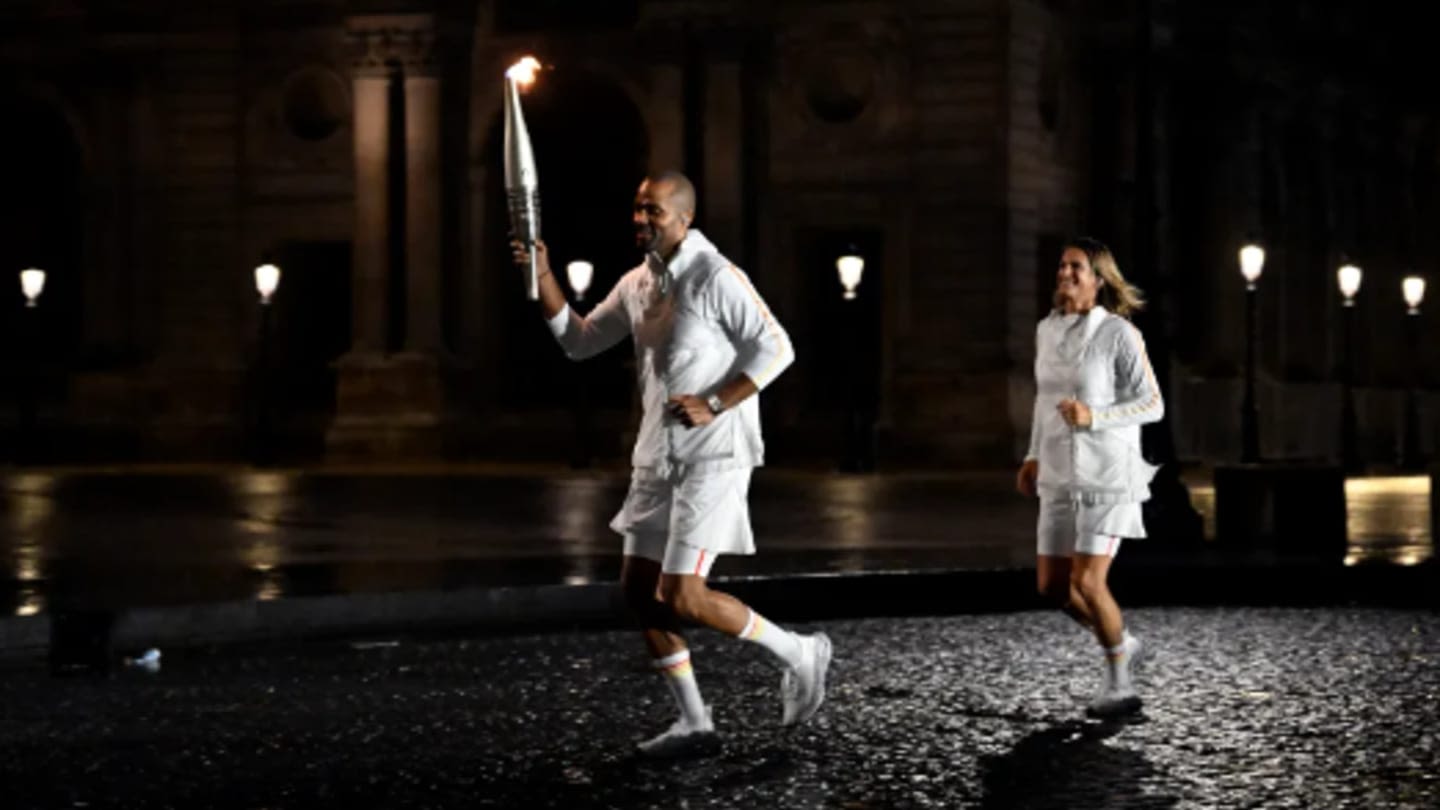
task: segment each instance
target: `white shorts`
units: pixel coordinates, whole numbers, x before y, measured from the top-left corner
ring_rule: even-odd
[[[1066,498],[1049,499],[1041,497],[1037,533],[1037,554],[1044,556],[1068,556],[1079,554],[1114,557],[1117,552],[1122,537],[1145,537],[1140,503],[1086,505]]]
[[[662,573],[707,576],[718,554],[754,554],[754,543],[748,509],[748,488],[752,469],[744,468],[711,473],[685,475],[676,479],[661,477],[639,470],[635,471],[625,502],[609,526],[624,537],[624,553],[662,563]]]
[[[637,556],[661,563],[662,574],[682,574],[708,577],[714,563],[718,557],[718,553],[679,542],[671,542],[664,533],[625,533],[623,553],[627,556]]]

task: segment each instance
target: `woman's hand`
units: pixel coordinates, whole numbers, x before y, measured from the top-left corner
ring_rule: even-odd
[[[1018,472],[1016,482],[1017,491],[1027,497],[1033,497],[1037,494],[1038,460],[1031,459],[1024,462]]]
[[[1065,399],[1058,404],[1057,408],[1065,422],[1072,427],[1087,428],[1091,426],[1093,420],[1091,410],[1083,403],[1074,399]]]

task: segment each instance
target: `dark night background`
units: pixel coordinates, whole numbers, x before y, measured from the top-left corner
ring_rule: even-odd
[[[52,462],[245,459],[264,438],[280,459],[302,463],[361,459],[564,460],[574,437],[571,413],[579,379],[544,332],[507,261],[499,148],[501,72],[517,56],[534,52],[552,67],[524,101],[540,164],[545,233],[558,262],[585,257],[597,266],[594,301],[635,261],[626,220],[634,186],[647,167],[683,167],[700,187],[699,225],[751,274],[795,339],[800,361],[764,398],[775,464],[831,464],[846,445],[851,406],[862,405],[861,440],[881,468],[1009,466],[1028,432],[1032,327],[1045,308],[1060,241],[1077,232],[1102,237],[1155,304],[1140,320],[1168,393],[1170,420],[1155,452],[1201,465],[1238,458],[1245,328],[1236,250],[1252,237],[1269,251],[1258,294],[1257,395],[1266,458],[1338,459],[1345,337],[1334,270],[1345,260],[1365,269],[1352,336],[1358,455],[1375,469],[1395,465],[1405,440],[1406,389],[1419,384],[1417,447],[1432,454],[1437,442],[1436,318],[1407,335],[1401,276],[1434,273],[1440,134],[1423,27],[1397,4],[1272,2],[745,2],[295,2],[17,1],[0,8],[1,271],[40,267],[50,274],[38,307],[25,311],[17,283],[0,316],[13,371],[1,380],[7,447]],[[629,353],[622,349],[592,362],[585,374],[599,458],[622,463],[634,421]],[[833,259],[853,248],[868,260],[858,300],[841,304]],[[250,271],[265,260],[283,267],[271,322],[263,325]],[[388,133],[388,148],[357,149],[360,126]],[[388,202],[388,215],[364,215],[361,200]]]
[[[1440,320],[1431,301],[1407,315],[1400,281],[1414,273],[1440,284],[1440,108],[1429,18],[1396,1],[1080,0],[1,0],[0,21],[0,619],[0,805],[22,807],[478,807],[1435,807],[1440,793],[1436,536],[1440,491]],[[748,273],[793,338],[799,360],[762,395],[767,456],[747,499],[760,552],[721,558],[714,581],[781,625],[830,632],[837,656],[825,709],[794,732],[777,728],[776,672],[758,651],[712,632],[694,633],[697,668],[725,741],[720,755],[690,768],[637,764],[630,744],[668,724],[673,709],[616,598],[622,546],[608,525],[624,498],[638,409],[629,343],[579,366],[563,359],[509,259],[502,159],[502,73],[527,53],[547,65],[523,103],[539,166],[544,234],[557,269],[582,258],[596,267],[584,310],[638,262],[629,221],[634,188],[648,170],[682,168],[699,189],[698,226]],[[1035,587],[1035,503],[1013,491],[1032,416],[1034,324],[1046,313],[1063,241],[1080,233],[1103,239],[1152,304],[1138,319],[1166,397],[1166,419],[1145,429],[1145,454],[1164,465],[1144,510],[1148,540],[1126,539],[1110,578],[1128,625],[1157,653],[1140,680],[1146,710],[1129,725],[1080,720],[1102,668],[1092,640],[1039,600]],[[1257,290],[1247,294],[1236,254],[1251,239],[1268,252]],[[843,300],[835,260],[850,253],[866,261],[857,297]],[[261,305],[252,274],[264,262],[283,270],[272,304]],[[1345,307],[1336,270],[1348,261],[1364,269],[1359,295]],[[27,307],[18,274],[45,269],[45,291]]]

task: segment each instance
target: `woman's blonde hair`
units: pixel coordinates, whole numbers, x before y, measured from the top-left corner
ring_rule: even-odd
[[[1142,310],[1146,304],[1142,291],[1124,278],[1112,253],[1105,244],[1091,237],[1079,237],[1066,242],[1065,249],[1074,248],[1086,254],[1091,268],[1098,276],[1101,282],[1097,292],[1098,303],[1120,316],[1128,318],[1131,314]]]

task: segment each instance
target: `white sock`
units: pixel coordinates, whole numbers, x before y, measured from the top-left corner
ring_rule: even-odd
[[[1113,689],[1132,689],[1129,654],[1125,640],[1120,644],[1105,650],[1106,656],[1108,680]]]
[[[800,637],[766,620],[751,609],[747,624],[738,637],[742,639],[755,642],[766,648],[784,663],[784,665],[793,669],[799,666],[801,659],[801,650]]]
[[[689,650],[685,649],[664,658],[652,660],[652,665],[663,676],[673,695],[683,721],[692,728],[698,728],[706,725],[708,719],[691,663]]]

